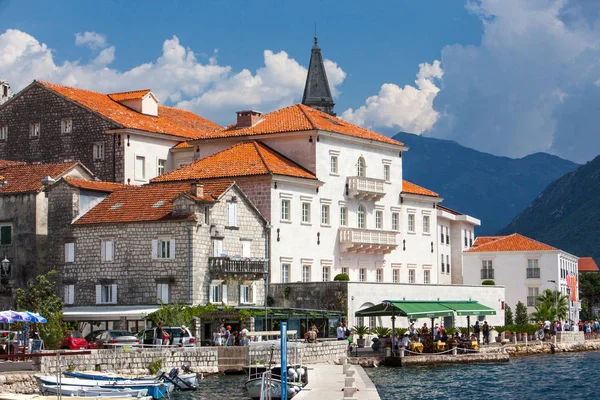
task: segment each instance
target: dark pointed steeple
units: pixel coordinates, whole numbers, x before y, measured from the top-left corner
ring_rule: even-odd
[[[335,115],[334,110],[334,104],[327,78],[320,49],[317,43],[317,38],[315,35],[308,71],[302,102],[303,104],[327,113],[331,115]]]

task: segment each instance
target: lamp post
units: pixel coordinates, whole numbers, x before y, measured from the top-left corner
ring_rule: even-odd
[[[10,278],[9,275],[10,262],[7,257],[6,254],[4,258],[1,262],[0,260],[0,264],[2,269],[2,275],[4,275],[4,278],[8,280]]]
[[[558,284],[557,280],[548,280],[548,282],[550,282],[555,283],[555,287],[556,287],[554,295],[555,299],[555,321],[558,321]]]

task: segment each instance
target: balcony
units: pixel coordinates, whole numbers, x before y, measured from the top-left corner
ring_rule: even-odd
[[[384,185],[385,180],[363,177],[348,177],[347,186],[347,195],[355,198],[359,200],[366,200],[376,202],[385,196]]]
[[[352,228],[342,228],[339,230],[340,236],[340,242],[343,251],[361,253],[377,253],[388,254],[398,246],[396,238],[397,238],[397,233],[392,231],[371,230]]]
[[[494,279],[494,270],[492,269],[481,269],[481,279]]]
[[[540,268],[527,268],[526,274],[528,279],[536,278],[540,278]]]
[[[208,261],[210,273],[213,277],[220,276],[240,275],[238,276],[247,275],[251,275],[257,278],[257,275],[265,275],[268,271],[268,260],[261,258],[241,258],[219,257],[209,257]]]

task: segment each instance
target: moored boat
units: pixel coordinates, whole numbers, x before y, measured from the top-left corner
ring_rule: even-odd
[[[197,388],[198,384],[197,373],[188,373],[180,375],[175,368],[176,373],[172,371],[167,375],[163,377],[162,371],[158,373],[156,377],[148,376],[137,376],[123,375],[112,373],[107,373],[92,371],[67,371],[63,372],[63,375],[79,379],[102,381],[124,381],[138,383],[149,383],[156,382],[163,379],[168,382],[176,378],[174,383],[177,389],[185,390],[191,387]],[[184,381],[179,385],[176,383],[180,381]]]
[[[62,397],[56,396],[32,395],[19,394],[7,393],[0,393],[0,400],[61,400]],[[84,397],[70,396],[68,400],[90,400],[90,397]],[[127,397],[112,397],[106,398],[112,400],[132,400],[131,396]],[[153,399],[149,396],[137,399],[140,400],[151,400]],[[95,397],[96,400],[100,399],[104,399],[106,397]]]
[[[40,386],[40,390],[43,395],[55,395],[85,397],[134,397],[139,398],[147,396],[148,392],[148,389],[132,389],[128,388],[120,389],[112,388],[90,387],[79,386],[61,385],[42,384]]]
[[[153,397],[155,399],[162,399],[167,393],[171,392],[174,388],[173,384],[153,381],[148,382],[144,381],[119,380],[105,381],[62,377],[59,384],[69,386],[94,387],[113,389],[129,389],[136,390],[147,389],[148,395]],[[42,384],[51,385],[58,385],[58,380],[56,376],[51,376],[35,375],[35,376],[41,391],[42,389]]]
[[[251,378],[246,381],[245,386],[247,392],[249,396],[254,400],[261,400],[261,392],[263,384],[263,377],[257,377],[255,378]],[[265,389],[270,391],[270,398],[275,400],[277,399],[281,399],[282,395],[282,383],[280,379],[274,377],[270,379],[270,388]],[[288,383],[287,387],[288,399],[290,399],[296,395],[302,388],[302,387],[293,383]]]

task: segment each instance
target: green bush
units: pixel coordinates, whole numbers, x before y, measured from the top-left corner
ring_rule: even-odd
[[[494,280],[489,279],[482,281],[481,285],[487,285],[494,286],[495,284]]]
[[[350,280],[348,274],[343,273],[339,273],[341,274],[337,274],[334,278],[334,281],[348,281]]]
[[[162,368],[162,360],[160,359],[158,359],[151,362],[148,368],[150,372],[152,375],[156,375]]]
[[[390,328],[386,327],[378,326],[380,327],[376,327],[373,329],[371,331],[372,334],[375,334],[381,337],[391,336],[392,331],[391,330]]]

